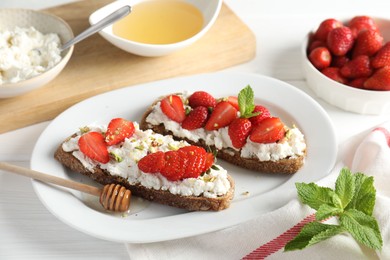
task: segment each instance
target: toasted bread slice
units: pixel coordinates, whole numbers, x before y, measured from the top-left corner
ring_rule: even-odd
[[[196,142],[184,137],[178,137],[171,131],[166,129],[163,123],[155,125],[152,124],[147,121],[148,116],[152,113],[154,108],[164,97],[160,97],[145,111],[139,123],[140,129],[145,130],[150,129],[157,133],[164,135],[172,135],[177,140],[184,140],[191,144],[200,146],[206,149],[217,151],[217,157],[238,166],[259,172],[266,173],[273,173],[292,174],[297,172],[303,165],[305,161],[306,149],[300,154],[277,160],[260,160],[255,157],[246,158],[241,156],[241,150],[237,150],[229,147],[218,149],[215,145],[206,144],[205,140],[200,139]]]
[[[225,194],[212,197],[207,197],[202,194],[197,196],[193,195],[180,195],[171,193],[169,190],[157,189],[146,187],[138,183],[131,183],[127,178],[110,173],[107,169],[103,169],[97,163],[93,168],[87,167],[73,154],[73,151],[65,151],[63,148],[64,143],[77,136],[76,134],[63,142],[57,149],[54,156],[59,162],[71,170],[84,175],[103,185],[113,183],[122,185],[131,190],[133,195],[162,204],[185,209],[191,211],[218,211],[228,208],[234,196],[234,182],[231,176],[227,175],[227,179],[230,185],[230,187]]]

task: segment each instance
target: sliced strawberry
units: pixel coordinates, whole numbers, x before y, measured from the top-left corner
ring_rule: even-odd
[[[350,78],[354,79],[364,77],[368,77],[373,73],[373,69],[371,67],[370,62],[370,58],[366,55],[360,55],[347,62],[340,70],[340,72],[343,77]]]
[[[347,27],[343,26],[344,27],[338,27],[329,32],[327,39],[327,44],[328,48],[331,52],[333,54],[337,56],[342,56],[346,54],[353,47],[354,41],[351,30]]]
[[[178,152],[181,156],[186,158],[186,165],[180,168],[184,171],[183,178],[196,178],[204,171],[206,162],[206,152],[203,148],[195,146],[189,146],[178,149]]]
[[[164,152],[160,151],[157,151],[157,152],[149,154],[141,159],[138,163],[138,168],[142,171],[146,173],[159,173],[163,169],[165,165],[165,161]]]
[[[237,148],[238,149],[242,148],[246,143],[246,140],[249,135],[252,128],[252,125],[250,120],[246,118],[237,118],[233,120],[233,122],[229,125],[228,132],[229,136],[232,142],[233,147]]]
[[[331,31],[335,28],[341,27],[344,25],[339,21],[335,19],[331,18],[329,19],[327,19],[322,22],[321,23],[318,28],[314,34],[314,39],[316,39],[322,41],[326,41],[329,33]]]
[[[203,170],[201,171],[204,172],[205,172],[211,168],[214,163],[215,159],[215,157],[213,153],[207,153],[205,157],[206,157],[205,161],[205,165]]]
[[[330,66],[332,58],[332,56],[329,50],[325,47],[318,47],[316,48],[310,52],[309,57],[309,59],[313,65],[315,67],[320,70]]]
[[[214,108],[216,105],[216,99],[210,94],[204,91],[196,91],[189,97],[188,102],[189,100],[189,105],[193,108],[195,108],[199,106],[202,106],[208,108]]]
[[[371,61],[371,66],[376,69],[386,66],[390,66],[390,42],[387,42],[377,53],[375,56]]]
[[[192,130],[200,128],[204,126],[207,120],[208,116],[208,110],[206,107],[202,106],[198,106],[192,110],[191,111],[187,116],[182,123],[183,128],[188,130]]]
[[[260,105],[256,105],[253,111],[253,113],[259,113],[259,115],[252,117],[249,118],[252,124],[252,126],[256,126],[257,125],[263,120],[266,118],[271,117],[270,111],[265,107]]]
[[[166,116],[172,120],[177,122],[180,123],[185,119],[185,111],[184,106],[182,100],[179,96],[175,95],[170,95],[161,100],[161,102],[160,106],[162,111]]]
[[[272,143],[277,141],[284,137],[285,134],[284,125],[280,119],[276,117],[272,117],[264,119],[258,126],[257,126],[253,128],[249,138],[250,138],[251,141],[258,143]]]
[[[377,31],[371,30],[364,30],[359,33],[356,39],[352,54],[352,57],[356,57],[360,55],[363,55],[372,56],[380,50],[383,44],[383,38],[381,34]]]
[[[88,132],[80,137],[78,143],[80,151],[86,156],[91,159],[99,162],[104,164],[109,162],[109,155],[107,147],[104,136],[100,133],[96,132]]]
[[[238,97],[234,96],[229,96],[226,101],[230,103],[238,112],[239,110],[239,108]]]
[[[224,127],[230,124],[237,116],[237,111],[229,102],[225,101],[220,101],[216,106],[207,122],[205,126],[205,129],[209,131],[216,130],[220,128]]]
[[[115,118],[110,121],[110,122],[108,126],[105,138],[107,145],[114,145],[124,141],[125,138],[129,138],[130,137],[134,134],[135,130],[133,122],[126,120],[122,118]]]
[[[161,174],[169,180],[171,181],[175,181],[179,180],[183,177],[184,171],[183,172],[183,167],[184,159],[186,158],[181,157],[177,151],[167,151],[169,152],[165,152],[164,156],[165,162],[163,169],[161,169]]]

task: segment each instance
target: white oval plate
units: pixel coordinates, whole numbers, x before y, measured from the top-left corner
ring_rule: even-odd
[[[242,169],[219,160],[219,164],[226,168],[236,181],[236,192],[230,208],[219,212],[190,212],[133,198],[130,214],[126,217],[109,214],[96,204],[97,198],[87,197],[80,192],[57,187],[37,181],[33,181],[33,186],[39,198],[49,211],[61,220],[76,229],[96,237],[112,241],[138,243],[154,242],[175,239],[197,235],[233,226],[280,207],[296,196],[295,182],[310,182],[318,180],[327,175],[335,163],[337,151],[336,139],[332,124],[326,112],[308,95],[287,83],[271,78],[252,74],[230,73],[214,73],[171,79],[124,88],[95,96],[73,106],[54,119],[40,136],[33,151],[31,162],[31,169],[69,179],[91,183],[91,181],[80,175],[66,169],[53,158],[54,151],[63,140],[74,133],[80,127],[92,123],[107,124],[113,117],[123,117],[137,122],[149,105],[160,96],[175,92],[205,90],[217,97],[236,95],[244,87],[249,84],[254,88],[256,103],[266,105],[273,114],[280,117],[288,125],[296,124],[306,136],[308,151],[305,165],[295,175],[268,175]]]

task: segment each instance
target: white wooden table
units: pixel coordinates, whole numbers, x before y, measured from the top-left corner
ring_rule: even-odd
[[[390,18],[390,1],[384,0],[380,1],[348,0],[341,1],[333,0],[324,2],[305,0],[292,1],[244,0],[224,0],[227,5],[253,30],[257,39],[257,54],[256,58],[245,64],[231,68],[227,70],[248,72],[270,76],[287,82],[306,92],[318,101],[325,109],[333,121],[339,142],[343,141],[348,137],[389,119],[390,116],[365,116],[343,111],[318,99],[305,83],[300,64],[300,45],[305,33],[320,23],[323,19],[331,17],[347,17],[364,14]],[[0,259],[125,259],[130,257],[123,244],[110,242],[98,239],[80,232],[61,222],[48,211],[41,203],[35,194],[29,179],[0,172]],[[40,134],[50,122],[45,122],[6,133],[0,135],[0,161],[5,161],[28,167],[31,154],[35,143]],[[0,0],[0,8],[19,7],[37,9],[45,8],[69,2],[69,0]]]

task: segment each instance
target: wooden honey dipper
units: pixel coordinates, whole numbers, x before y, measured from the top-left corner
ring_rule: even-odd
[[[0,170],[2,170],[32,178],[38,180],[77,190],[93,195],[100,197],[100,202],[103,207],[108,210],[116,212],[126,212],[129,208],[130,205],[131,191],[127,189],[121,185],[117,184],[108,184],[103,187],[103,189],[69,180],[50,175],[36,171],[21,167],[2,162],[0,162]]]

